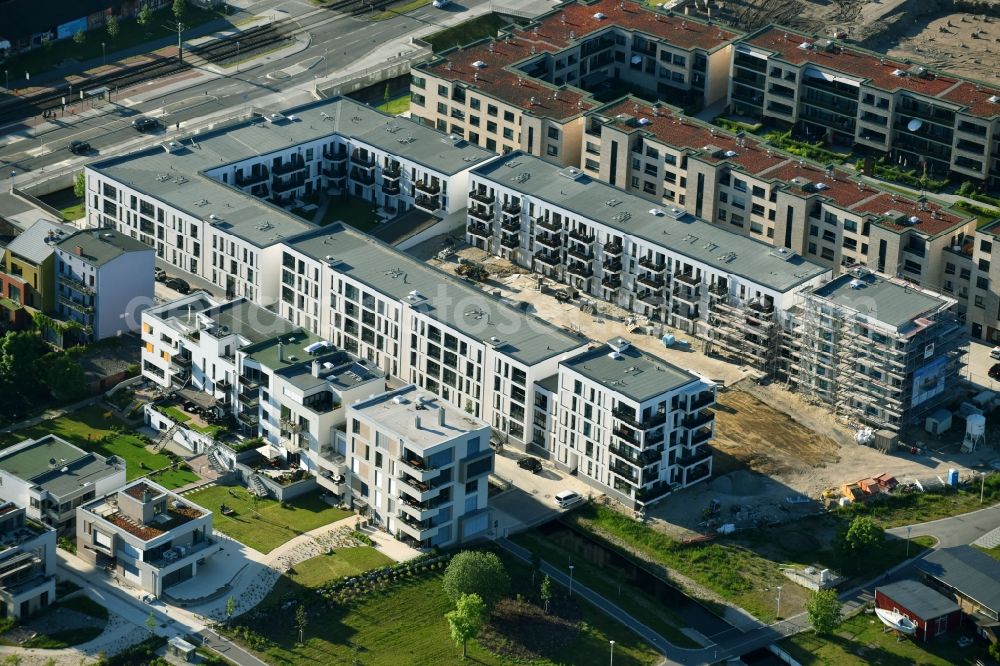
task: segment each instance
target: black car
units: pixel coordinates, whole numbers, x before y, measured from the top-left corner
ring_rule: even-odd
[[[164,269],[157,267],[154,270],[154,280],[160,282],[165,282],[167,278],[167,274],[166,274]]]
[[[165,280],[164,284],[168,287],[182,294],[188,294],[190,291],[190,285],[185,281],[179,278],[172,277]]]
[[[147,132],[155,130],[159,127],[159,122],[151,118],[141,117],[133,120],[132,124],[134,128],[140,132]]]
[[[539,460],[532,457],[527,456],[520,459],[517,464],[521,468],[537,474],[542,470],[542,466]]]
[[[81,155],[90,152],[91,148],[90,143],[83,141],[76,140],[69,143],[68,149],[74,154]]]
[[[988,376],[992,379],[996,380],[1000,380],[1000,363],[996,363],[990,368],[988,372]]]

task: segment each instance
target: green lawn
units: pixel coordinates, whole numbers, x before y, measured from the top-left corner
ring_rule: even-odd
[[[69,647],[83,643],[93,639],[100,635],[104,630],[103,626],[85,627],[49,633],[41,633],[23,644],[26,648],[60,649]],[[104,621],[108,620],[108,612],[106,608],[88,597],[80,596],[70,599],[56,602],[49,607],[49,611],[59,608],[66,608]]]
[[[626,580],[626,573],[610,565],[600,566],[583,558],[578,548],[571,550],[555,539],[534,530],[511,537],[514,542],[539,554],[544,560],[556,566],[563,566],[571,559],[574,565],[574,578],[615,603],[659,633],[670,642],[680,647],[701,647],[698,643],[692,640],[679,630],[688,624],[667,606]]]
[[[65,207],[60,210],[60,213],[65,221],[74,221],[83,218],[85,214],[85,205],[82,201],[79,203]]]
[[[439,53],[448,49],[469,44],[480,39],[497,36],[498,31],[509,25],[510,21],[494,13],[490,13],[469,20],[426,37],[425,41],[430,43],[435,53]]]
[[[917,642],[911,639],[897,640],[893,633],[883,633],[883,625],[874,615],[862,613],[847,620],[830,637],[818,637],[811,632],[801,633],[778,644],[803,666],[826,664],[839,666],[877,664],[892,666],[919,664],[926,666],[952,666],[975,663],[978,647],[975,645],[960,649],[957,644],[957,635],[954,631],[939,639],[925,642]]]
[[[361,231],[368,232],[377,226],[378,218],[375,212],[375,204],[360,198],[351,196],[340,196],[331,200],[319,225],[326,226],[335,222],[340,221]]]
[[[227,431],[227,428],[216,425],[207,425],[203,426],[192,422],[192,417],[182,410],[174,406],[158,406],[156,409],[178,424],[182,424],[185,428],[208,435],[214,439]]]
[[[71,37],[11,58],[3,66],[10,71],[12,88],[24,87],[23,73],[27,71],[33,76],[59,65],[67,60],[83,61],[102,57],[102,42],[106,44],[106,51],[109,56],[114,52],[168,36],[174,36],[176,41],[176,23],[172,23],[174,15],[169,10],[155,12],[148,26],[141,26],[133,19],[120,21],[120,33],[114,41],[110,38],[105,30],[97,30],[87,33],[84,44],[76,44]],[[189,29],[214,19],[224,18],[224,14],[194,7],[189,3],[182,22]]]
[[[378,110],[388,114],[396,116],[409,111],[411,99],[409,93],[407,93],[380,104],[377,108]]]
[[[151,480],[159,484],[168,489],[174,489],[199,480],[200,476],[185,466],[181,468],[165,471],[151,477]]]
[[[338,549],[332,554],[317,556],[296,564],[292,572],[279,581],[279,585],[286,582],[291,583],[290,588],[299,587],[316,588],[325,583],[381,567],[391,565],[394,561],[374,548],[365,546]]]
[[[256,510],[260,517],[254,517],[250,494],[245,488],[233,486],[213,486],[184,495],[191,501],[214,512],[213,525],[218,530],[254,549],[266,553],[300,534],[352,515],[352,512],[332,507],[313,493],[291,500],[286,509],[274,499],[258,499]],[[224,516],[219,509],[221,503],[236,510],[235,516]]]
[[[371,15],[371,20],[376,21],[387,20],[425,6],[431,3],[432,0],[405,0],[389,7],[389,9]]]
[[[849,518],[856,515],[869,515],[882,526],[888,528],[931,521],[972,511],[988,506],[1000,500],[1000,473],[993,473],[986,477],[983,492],[984,502],[980,502],[980,485],[977,481],[964,488],[950,489],[940,492],[899,494],[878,502],[856,503],[837,509],[834,513]]]
[[[293,613],[281,610],[281,604],[291,596],[312,600],[305,588],[289,583],[280,589],[276,587],[258,608],[262,610],[261,616],[251,623],[252,628],[266,635],[275,643],[259,653],[266,663],[285,666],[362,663],[366,666],[397,666],[401,664],[450,664],[469,663],[487,666],[503,666],[515,663],[489,653],[470,640],[468,662],[461,661],[461,649],[451,640],[444,614],[453,608],[442,589],[440,572],[395,583],[385,591],[369,595],[362,601],[348,605],[311,603],[305,644],[298,645]],[[587,626],[568,648],[548,659],[530,662],[536,666],[608,664],[608,640],[615,639],[615,665],[620,666],[652,666],[660,658],[624,626],[585,605],[580,611]],[[526,569],[505,558],[508,569],[515,581],[515,589],[531,575]]]
[[[15,433],[4,434],[0,440],[0,449],[26,439],[36,439],[48,434],[54,434],[88,451],[94,451],[103,455],[116,455],[126,460],[126,476],[130,480],[172,464],[172,459],[162,453],[155,453],[146,448],[144,441],[134,434],[117,433],[110,429],[112,425],[124,425],[104,407],[93,405],[64,416],[23,429]],[[111,438],[107,441],[100,441],[107,436]]]

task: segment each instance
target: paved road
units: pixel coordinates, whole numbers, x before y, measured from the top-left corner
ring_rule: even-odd
[[[970,544],[981,536],[1000,526],[1000,503],[977,511],[935,521],[890,529],[887,533],[903,538],[907,537],[908,529],[910,537],[927,536],[932,536],[938,539],[938,547],[947,547]]]

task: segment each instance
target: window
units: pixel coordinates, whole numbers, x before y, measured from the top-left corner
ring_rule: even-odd
[[[491,133],[496,133],[497,131],[497,123],[494,121],[488,121],[487,124],[487,131]]]
[[[980,245],[980,251],[987,254],[991,253],[992,249],[992,242],[981,238]]]
[[[449,95],[449,91],[447,86],[445,85],[439,85],[438,88],[438,94],[441,96],[447,97]]]
[[[503,118],[505,122],[514,122],[515,118],[514,117],[514,113],[508,110],[503,113]]]
[[[498,110],[497,106],[490,104],[489,104],[487,108],[487,114],[492,117],[496,117],[498,114]]]
[[[984,298],[980,295],[976,295],[974,298],[974,303],[975,307],[981,308],[985,308],[984,302]]]
[[[513,130],[509,127],[505,127],[502,131],[502,135],[504,139],[513,140]]]
[[[986,290],[988,289],[989,282],[988,278],[981,276],[977,277],[977,281],[976,288]]]
[[[470,97],[469,100],[470,108],[473,110],[479,110],[481,105],[480,99],[474,97]]]
[[[547,155],[552,156],[557,156],[558,154],[558,147],[554,145],[548,145],[547,148]]]
[[[547,131],[547,136],[551,139],[558,140],[560,135],[559,129],[555,127],[549,127]]]

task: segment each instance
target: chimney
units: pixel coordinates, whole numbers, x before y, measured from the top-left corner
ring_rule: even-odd
[[[416,429],[421,429],[421,419],[419,415],[415,415],[414,420],[414,424]]]
[[[283,362],[283,344],[281,340],[279,338],[277,347],[278,355],[278,360],[279,362]]]
[[[438,410],[438,426],[445,426],[445,406],[440,406]]]
[[[78,245],[73,247],[73,253],[79,256],[83,255],[83,247]]]
[[[312,365],[311,371],[313,377],[318,378],[320,374],[320,362],[317,360],[313,360]]]

